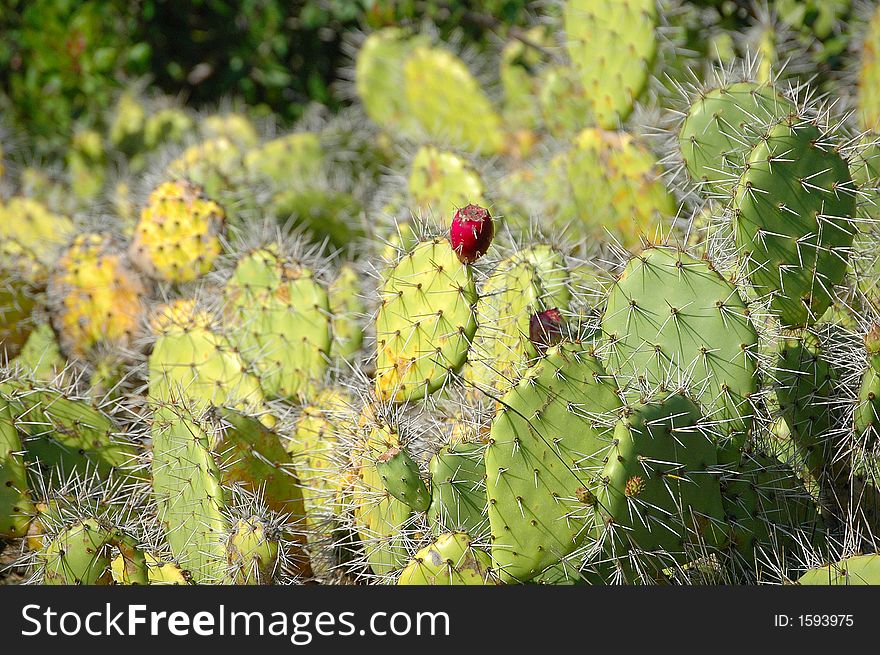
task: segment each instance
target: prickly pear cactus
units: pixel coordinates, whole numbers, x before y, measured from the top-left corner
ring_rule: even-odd
[[[218,204],[204,196],[201,188],[185,180],[162,183],[152,192],[140,215],[129,250],[131,261],[146,275],[164,281],[178,283],[191,281],[204,275],[210,271],[222,248],[220,239],[225,219],[225,212]]]
[[[825,526],[815,502],[802,482],[788,466],[758,453],[747,453],[733,470],[725,472],[722,478],[722,498],[727,525],[727,547],[732,553],[730,565],[747,575],[777,581],[780,573],[787,574],[801,566],[805,555],[825,550]]]
[[[54,325],[64,351],[72,355],[82,357],[98,344],[120,347],[129,346],[139,328],[144,309],[143,300],[146,290],[141,280],[130,267],[124,255],[115,249],[111,237],[100,233],[86,233],[78,236],[57,262],[49,284],[49,294],[56,309],[53,315]]]
[[[448,530],[459,531],[479,537],[485,534],[488,528],[486,484],[486,469],[483,457],[485,447],[478,443],[458,443],[444,446],[432,458],[429,464],[432,497],[428,513],[428,519],[436,533]]]
[[[492,584],[491,559],[487,553],[472,545],[470,536],[465,533],[443,533],[431,544],[416,553],[412,560],[403,570],[398,581],[397,585],[481,585]]]
[[[875,132],[880,131],[880,75],[880,20],[880,9],[873,11],[863,42],[858,80],[858,116],[863,129]]]
[[[202,417],[192,413],[184,403],[182,397],[174,397],[175,404],[160,405],[154,413],[151,433],[153,445],[151,464],[153,493],[158,509],[158,519],[176,561],[189,572],[196,583],[220,583],[229,581],[227,554],[228,521],[224,514],[225,494],[220,478],[220,472],[211,452],[206,424]]]
[[[209,198],[222,198],[224,194],[234,191],[242,181],[244,174],[247,170],[244,163],[244,155],[241,147],[228,138],[222,136],[203,141],[186,148],[180,156],[169,164],[166,171],[166,177],[170,179],[187,179],[203,188]]]
[[[347,410],[346,396],[334,389],[325,389],[314,398],[312,403],[303,409],[295,424],[295,428],[290,440],[284,444],[293,461],[302,483],[302,492],[309,528],[307,535],[311,541],[319,540],[330,530],[334,517],[333,496],[342,479],[340,448],[340,434]]]
[[[485,185],[476,171],[463,159],[454,153],[440,150],[433,146],[422,146],[413,159],[408,180],[409,195],[422,213],[447,226],[456,210],[469,204],[485,205]]]
[[[211,316],[206,312],[196,308],[194,301],[178,300],[159,309],[151,325],[156,338],[148,361],[149,397],[153,402],[166,403],[183,396],[203,406],[232,406],[249,411],[262,412],[265,396],[257,377],[250,372],[240,354],[224,336],[213,329]],[[263,417],[264,422],[271,425],[275,421],[268,414]]]
[[[832,139],[813,124],[793,117],[772,127],[752,151],[736,189],[734,219],[737,245],[744,256],[752,285],[761,293],[770,295],[772,307],[785,327],[801,327],[817,322],[831,304],[835,286],[843,281],[856,227],[856,194],[847,163],[840,154]]]
[[[609,293],[602,326],[607,339],[607,358],[609,371],[617,375],[621,384],[637,388],[678,387],[687,388],[700,404],[704,417],[717,424],[715,431],[722,447],[734,457],[744,443],[752,422],[753,413],[750,398],[757,390],[756,365],[757,335],[746,306],[734,286],[717,273],[708,261],[695,259],[683,251],[666,247],[654,247],[632,258]]]
[[[398,500],[402,502],[415,511],[427,511],[431,501],[430,492],[421,477],[418,465],[404,448],[393,446],[377,458],[376,469],[386,490]]]
[[[385,487],[377,467],[377,460],[391,448],[400,448],[399,436],[389,427],[378,424],[368,428],[352,454],[352,460],[356,477],[348,491],[353,507],[354,526],[357,532],[365,561],[375,576],[386,576],[402,568],[408,560],[406,544],[407,540],[406,526],[411,514],[410,507],[390,494]]]
[[[9,356],[15,356],[27,343],[34,327],[32,315],[40,300],[40,293],[45,282],[45,270],[31,255],[15,242],[9,241],[0,241],[0,344]]]
[[[34,259],[48,268],[55,262],[58,248],[66,245],[74,235],[74,225],[69,217],[51,212],[43,203],[28,197],[14,196],[4,204],[0,202],[0,242],[13,241],[22,249],[33,255]]]
[[[403,88],[408,110],[417,121],[422,130],[433,140],[453,146],[487,155],[497,154],[503,150],[505,143],[502,119],[463,61],[445,49],[419,46],[410,53],[405,62],[403,73]]]
[[[253,516],[246,519],[240,519],[233,527],[233,531],[228,543],[229,564],[234,572],[235,583],[244,585],[265,584],[271,583],[279,563],[279,539],[260,517]]]
[[[782,416],[789,428],[790,437],[806,460],[807,466],[813,476],[819,477],[831,458],[829,439],[834,425],[840,420],[841,407],[835,407],[835,386],[839,376],[833,366],[825,360],[818,339],[810,333],[804,333],[800,338],[791,337],[781,341],[779,357],[776,367],[776,395]]]
[[[600,514],[610,533],[605,546],[620,564],[627,577],[656,576],[665,568],[694,559],[703,548],[717,546],[722,538],[721,528],[724,518],[715,443],[710,434],[699,427],[701,413],[696,404],[684,395],[674,394],[634,406],[629,416],[618,423],[596,494]]]
[[[13,420],[13,413],[8,401],[0,396],[0,451],[0,539],[14,539],[22,537],[27,533],[32,517],[35,513],[29,488],[22,444]]]
[[[368,36],[358,52],[355,67],[355,81],[357,93],[369,117],[385,129],[407,135],[417,134],[418,124],[415,116],[409,111],[406,96],[400,92],[404,85],[403,61],[420,45],[424,45],[425,39],[408,34],[404,30],[394,27],[388,27],[373,33]]]
[[[568,54],[580,75],[582,84],[592,102],[593,121],[601,128],[616,129],[631,113],[635,103],[647,87],[657,49],[656,29],[658,20],[657,0],[567,0],[564,9],[564,27]]]
[[[147,564],[143,553],[138,549],[136,540],[114,528],[103,525],[95,519],[87,519],[73,525],[50,537],[48,544],[40,554],[40,563],[43,585],[107,585],[113,582],[111,566],[113,547],[117,548],[122,555],[126,577],[130,584],[148,584]]]
[[[254,178],[263,177],[278,185],[301,185],[312,182],[321,174],[324,161],[324,154],[319,135],[311,132],[297,132],[268,141],[257,148],[249,151],[244,158],[249,171]]]
[[[13,361],[15,365],[20,366],[24,371],[35,379],[53,380],[65,367],[66,361],[62,355],[54,332],[49,324],[41,323],[30,333],[19,354]]]
[[[478,299],[471,268],[461,263],[447,239],[435,238],[420,243],[400,259],[388,276],[380,290],[381,305],[376,320],[377,351],[375,389],[381,399],[400,401],[421,399],[439,389],[464,365],[470,342],[476,330],[475,304]]]
[[[366,304],[362,294],[360,276],[352,264],[345,264],[339,270],[327,290],[329,307],[331,316],[332,342],[330,348],[331,357],[337,364],[343,362],[352,360],[361,349],[364,338],[364,327],[361,319],[366,313]]]
[[[803,574],[796,582],[801,585],[845,586],[854,585],[880,585],[880,556],[873,554],[851,556],[843,560],[810,570]]]
[[[573,346],[552,348],[501,401],[501,407],[493,422],[485,457],[492,563],[503,581],[527,581],[558,562],[590,538],[594,507],[583,499],[610,443],[613,413],[621,407],[616,387],[594,356]]]
[[[53,473],[61,479],[74,474],[86,476],[96,473],[105,478],[113,473],[120,475],[136,474],[138,448],[106,412],[84,399],[78,398],[65,391],[8,382],[2,386],[9,402],[15,424],[22,436],[27,459],[42,469]]]
[[[667,190],[660,178],[660,170],[655,159],[649,150],[625,132],[611,132],[598,129],[586,129],[576,136],[574,147],[552,163],[555,174],[548,176],[544,191],[547,201],[556,208],[557,218],[560,222],[580,222],[589,236],[600,240],[613,239],[628,249],[637,249],[642,242],[659,242],[677,212],[676,200]]]
[[[694,99],[680,128],[678,138],[681,155],[686,169],[692,181],[700,186],[705,193],[730,194],[752,149],[759,141],[765,129],[795,110],[793,104],[777,92],[774,86],[752,82],[737,82],[705,91]]]
[[[568,287],[569,275],[563,255],[548,246],[537,245],[522,250],[501,261],[482,287],[476,308],[478,324],[485,327],[478,328],[473,340],[464,374],[465,380],[479,391],[504,391],[516,382],[538,353],[530,339],[529,323],[532,315],[546,309],[567,310],[571,297]]]
[[[290,399],[313,396],[328,366],[331,343],[331,315],[327,291],[309,268],[280,254],[276,248],[269,246],[252,252],[241,259],[225,287],[228,321],[231,325],[230,338],[246,361],[252,364],[264,391],[271,397]]]

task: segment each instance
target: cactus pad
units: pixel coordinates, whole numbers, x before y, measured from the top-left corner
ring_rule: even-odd
[[[410,563],[403,569],[397,585],[480,585],[491,584],[491,560],[488,554],[472,545],[470,537],[465,533],[446,533],[439,536],[436,541],[417,552]]]
[[[252,364],[260,379],[261,386],[269,396],[290,399],[313,394],[328,365],[331,340],[331,317],[327,291],[315,278],[311,270],[278,254],[277,249],[269,247],[254,251],[240,260],[225,289],[228,315],[232,324],[229,336],[245,360]]]
[[[225,220],[225,213],[219,205],[203,195],[200,188],[186,181],[163,182],[151,194],[141,213],[129,251],[132,262],[147,275],[162,280],[177,283],[191,281],[209,272],[221,250],[220,236]]]
[[[731,190],[752,148],[756,145],[767,126],[788,115],[794,108],[790,102],[777,93],[772,86],[747,82],[740,82],[704,92],[692,102],[678,135],[681,155],[690,178],[696,183],[706,185],[706,192],[725,193]]]
[[[391,272],[380,290],[381,305],[376,321],[377,344],[376,389],[379,398],[397,401],[415,400],[434,392],[445,384],[451,374],[458,371],[463,365],[476,328],[474,305],[478,299],[470,267],[462,264],[446,239],[435,238],[418,244],[411,252],[403,256]]]
[[[722,278],[707,261],[698,260],[679,250],[664,247],[648,249],[632,258],[610,292],[602,326],[608,340],[608,368],[624,382],[652,387],[667,385],[686,387],[700,404],[705,418],[715,423],[718,436],[729,440],[734,452],[745,442],[753,414],[749,399],[757,389],[755,357],[757,345],[757,334],[748,316],[748,311],[734,286]]]
[[[53,318],[62,348],[67,352],[77,356],[85,356],[97,343],[125,347],[130,344],[138,328],[144,310],[142,298],[145,294],[145,289],[140,279],[131,269],[122,254],[114,250],[109,235],[90,233],[79,235],[58,261],[50,282],[50,294],[58,306]]]
[[[656,0],[568,0],[564,10],[564,26],[569,56],[580,75],[583,86],[592,102],[593,122],[606,129],[616,129],[630,114],[636,102],[646,88],[657,50],[656,27],[659,19]]]
[[[760,293],[771,294],[772,305],[784,327],[797,327],[812,324],[822,316],[831,304],[835,286],[841,283],[844,277],[856,227],[854,222],[856,207],[855,192],[847,163],[816,126],[785,121],[770,129],[766,137],[753,149],[736,191],[735,231],[737,245],[747,259],[751,283]]]
[[[458,57],[444,49],[419,46],[410,53],[404,65],[404,89],[408,110],[431,139],[447,143],[452,146],[489,155],[500,153],[505,145],[501,118],[476,80]]]
[[[592,473],[602,466],[601,459],[610,442],[611,414],[620,407],[617,390],[595,357],[573,348],[552,348],[501,401],[501,409],[494,419],[485,456],[488,505],[493,562],[503,579],[525,581],[558,562],[586,540],[592,528],[593,507],[579,500],[579,490],[587,488]]]

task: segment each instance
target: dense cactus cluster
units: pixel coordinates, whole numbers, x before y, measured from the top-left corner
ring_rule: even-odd
[[[688,10],[673,0],[569,0],[550,7],[487,63],[430,32],[393,27],[363,35],[354,48],[352,106],[331,117],[317,110],[287,133],[232,109],[201,117],[154,97],[125,93],[114,109],[111,131],[77,139],[64,173],[3,161],[0,206],[0,535],[5,579],[48,584],[869,584],[880,583],[876,546],[880,530],[880,302],[876,98],[879,12],[850,21],[852,75],[812,89],[780,18],[761,15],[761,36],[728,34],[734,54],[711,61],[690,59],[677,22]]]

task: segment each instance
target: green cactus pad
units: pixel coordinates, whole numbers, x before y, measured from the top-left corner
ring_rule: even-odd
[[[354,460],[357,477],[350,492],[354,508],[354,522],[365,557],[373,573],[378,576],[385,576],[403,567],[407,560],[404,527],[411,514],[409,506],[392,496],[385,488],[376,464],[378,458],[390,448],[400,446],[398,435],[388,428],[376,427],[370,431],[354,456]]]
[[[289,185],[298,186],[314,182],[320,175],[323,167],[324,153],[318,134],[309,132],[297,132],[271,140],[248,152],[245,157],[245,163],[252,176],[256,178],[263,177],[279,185]]]
[[[538,104],[539,80],[535,71],[544,63],[545,53],[516,39],[511,39],[502,49],[499,67],[499,78],[504,91],[503,114],[506,123],[516,128],[534,129],[538,127],[540,115],[540,108]],[[544,46],[552,45],[548,26],[535,26],[527,31],[527,38],[533,43],[538,43]]]
[[[203,188],[208,197],[219,199],[242,184],[247,169],[244,163],[244,154],[238,145],[226,137],[217,137],[192,145],[182,152],[180,156],[169,164],[166,170],[166,176],[171,179],[187,179]]]
[[[541,72],[539,100],[543,122],[549,132],[557,138],[569,138],[590,125],[594,107],[594,98],[587,93],[582,85],[580,72],[572,66],[550,66]]]
[[[803,574],[797,581],[799,585],[847,586],[852,585],[880,585],[880,555],[870,554],[853,556],[835,563],[812,569]]]
[[[448,530],[459,530],[475,536],[482,536],[488,529],[486,483],[486,470],[483,454],[484,447],[480,444],[460,443],[445,446],[433,456],[429,464],[432,498],[428,514],[428,519],[436,533]]]
[[[532,314],[548,309],[567,310],[571,298],[568,283],[569,274],[563,255],[548,246],[538,245],[520,251],[500,262],[482,287],[476,309],[479,327],[474,337],[465,372],[465,379],[478,390],[493,391],[505,391],[519,379],[537,353],[530,339],[529,325]]]
[[[25,251],[31,254],[42,266],[49,267],[55,263],[59,247],[66,245],[74,234],[75,228],[73,221],[66,216],[51,212],[43,203],[28,197],[14,196],[4,204],[0,202],[0,242],[12,241]]]
[[[155,402],[168,402],[182,395],[204,406],[232,406],[257,413],[263,409],[264,395],[258,379],[250,372],[240,354],[226,338],[212,329],[210,317],[203,312],[197,311],[191,301],[177,301],[161,309],[153,325],[157,338],[148,362],[149,398]],[[265,421],[272,422],[268,414]]]
[[[880,374],[874,368],[869,366],[863,372],[858,394],[858,404],[854,411],[854,424],[857,434],[876,436],[880,431]]]
[[[404,65],[404,91],[408,110],[431,139],[447,143],[454,147],[489,155],[501,153],[505,145],[501,118],[462,60],[444,49],[419,46],[410,53]]]
[[[798,327],[812,324],[822,316],[831,304],[833,288],[843,281],[856,227],[854,221],[856,206],[855,194],[847,163],[814,125],[787,121],[773,127],[750,154],[747,167],[739,182],[735,198],[735,228],[737,245],[747,259],[751,283],[759,292],[771,294],[773,310],[777,313],[784,327]]]
[[[863,42],[858,80],[858,94],[857,99],[858,117],[863,128],[875,132],[880,131],[880,9],[876,9],[872,15]]]
[[[592,101],[593,122],[606,129],[616,129],[631,113],[635,103],[646,88],[657,51],[656,27],[659,19],[656,0],[568,0],[564,10],[564,26],[568,53],[581,78],[582,84]]]
[[[696,183],[705,184],[707,192],[730,193],[752,148],[757,144],[766,128],[794,110],[794,106],[771,86],[749,82],[740,82],[706,91],[693,100],[678,135],[680,151],[690,178]]]
[[[305,519],[302,487],[293,463],[278,434],[269,429],[257,419],[228,408],[222,408],[220,412],[222,428],[212,447],[218,462],[222,482],[227,485],[238,484],[259,495],[267,508],[285,516],[288,526],[294,528]]]
[[[439,536],[436,541],[416,553],[412,560],[402,572],[397,585],[480,585],[493,584],[491,577],[491,560],[488,554],[472,545],[470,537],[465,533],[446,533]]]
[[[45,270],[31,255],[15,242],[0,240],[0,344],[7,357],[14,357],[23,349],[33,333],[35,324],[32,311],[37,307],[45,276]]]
[[[134,540],[115,529],[106,527],[94,519],[87,519],[67,528],[52,538],[39,556],[44,585],[110,585],[113,581],[111,568],[112,547],[118,547],[123,557],[126,575],[131,584],[148,584],[147,566],[144,554],[137,548]]]
[[[47,390],[31,390],[20,384],[15,389],[7,382],[5,390],[10,400],[16,426],[22,434],[28,460],[38,463],[41,468],[56,470],[63,476],[76,472],[82,475],[96,472],[103,478],[114,472],[132,474],[138,455],[138,448],[126,439],[108,415],[85,401],[74,399],[59,391]]]
[[[477,295],[471,269],[460,262],[447,239],[437,238],[420,243],[397,263],[380,289],[381,306],[376,321],[377,351],[375,387],[380,399],[403,401],[420,399],[434,392],[446,383],[451,373],[457,372],[465,362],[470,342],[476,330],[475,306]]]
[[[420,475],[418,465],[404,448],[393,447],[378,457],[376,467],[385,488],[391,495],[416,511],[427,511],[431,501],[431,495]]]
[[[258,249],[241,259],[225,288],[230,339],[247,362],[252,365],[266,394],[272,397],[290,399],[313,395],[328,366],[331,341],[331,316],[327,291],[314,277],[311,270],[280,255],[274,247]]]
[[[277,571],[279,559],[279,540],[258,516],[245,519],[240,519],[233,527],[233,531],[228,543],[229,563],[233,570],[236,584],[249,585],[270,584]]]
[[[401,29],[390,27],[373,33],[365,41],[357,55],[355,66],[356,91],[369,117],[385,129],[395,133],[410,135],[417,133],[418,127],[416,119],[409,110],[405,95],[401,93],[404,83],[403,62],[416,47],[424,42],[423,38],[410,36]]]
[[[485,185],[477,172],[463,159],[454,153],[440,150],[432,146],[421,146],[413,159],[408,180],[408,191],[417,208],[426,216],[431,216],[440,223],[448,227],[456,210],[469,204],[485,205]]]
[[[167,542],[179,565],[189,572],[196,583],[222,583],[228,581],[227,547],[228,523],[224,513],[225,503],[219,470],[209,447],[209,438],[205,425],[188,411],[181,398],[177,398],[174,406],[169,404],[159,407],[154,414],[152,429],[152,489],[158,508],[158,518]]]
[[[52,327],[46,323],[41,323],[32,331],[14,362],[22,367],[35,379],[52,380],[66,367],[66,361],[62,354]]]
[[[0,396],[0,539],[14,539],[22,537],[27,533],[32,517],[35,513],[30,494],[23,450],[20,438],[14,423],[12,410],[9,402]]]
[[[608,369],[624,381],[644,382],[651,387],[667,385],[684,386],[700,403],[704,416],[713,424],[723,447],[735,454],[745,441],[753,416],[749,398],[757,389],[755,359],[758,336],[748,316],[748,311],[734,286],[722,278],[707,261],[698,260],[679,250],[664,247],[648,249],[632,258],[610,292],[602,326],[608,340]]]
[[[241,486],[257,496],[264,506],[284,518],[283,532],[286,567],[287,572],[307,576],[311,574],[308,556],[305,552],[306,514],[302,484],[290,454],[285,449],[278,434],[267,428],[257,419],[224,407],[221,411],[221,429],[212,448],[219,467],[222,483],[227,486]]]
[[[727,546],[739,554],[735,565],[760,578],[772,573],[772,569],[782,565],[797,566],[804,551],[824,548],[825,527],[815,503],[801,481],[788,466],[758,453],[745,454],[734,470],[725,474],[722,480],[722,498],[727,524]]]
[[[779,359],[776,366],[776,393],[781,415],[787,424],[791,438],[799,450],[806,458],[808,468],[814,476],[819,476],[829,462],[830,452],[829,436],[837,418],[834,407],[835,385],[838,376],[831,364],[825,360],[815,337],[807,332],[802,338],[787,338],[780,343]]]
[[[593,507],[580,499],[597,469],[601,469],[603,455],[611,440],[610,415],[621,406],[616,387],[594,357],[573,347],[551,349],[501,401],[501,407],[493,422],[485,457],[489,520],[491,529],[492,559],[503,580],[526,581],[571,553],[588,538],[593,522]]]
[[[636,406],[632,414],[618,423],[596,495],[602,518],[611,531],[608,547],[615,558],[630,556],[631,561],[623,567],[645,572],[660,571],[674,563],[684,564],[707,546],[711,547],[721,542],[724,516],[714,440],[698,426],[701,416],[699,408],[686,396],[675,394]]]
[[[342,415],[346,409],[346,397],[334,389],[326,389],[317,395],[309,406],[305,407],[296,422],[294,432],[290,440],[285,443],[285,448],[292,458],[302,484],[302,494],[307,514],[308,536],[311,542],[325,533],[334,519],[333,495],[340,483],[342,476],[337,458],[340,447],[339,434],[342,428]]]

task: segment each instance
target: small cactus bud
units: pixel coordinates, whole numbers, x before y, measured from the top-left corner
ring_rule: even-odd
[[[578,501],[586,505],[595,506],[597,502],[596,496],[590,490],[585,487],[578,487],[575,492]]]
[[[453,218],[450,230],[450,242],[460,261],[466,264],[472,263],[487,252],[494,236],[494,224],[488,210],[475,204],[470,204],[465,207],[457,210]]]
[[[624,489],[624,493],[626,497],[636,497],[645,489],[645,480],[640,476],[633,476],[626,481]]]
[[[559,310],[554,308],[531,315],[530,319],[529,330],[530,340],[539,353],[543,353],[548,347],[558,344],[563,339],[564,333],[564,320]]]

